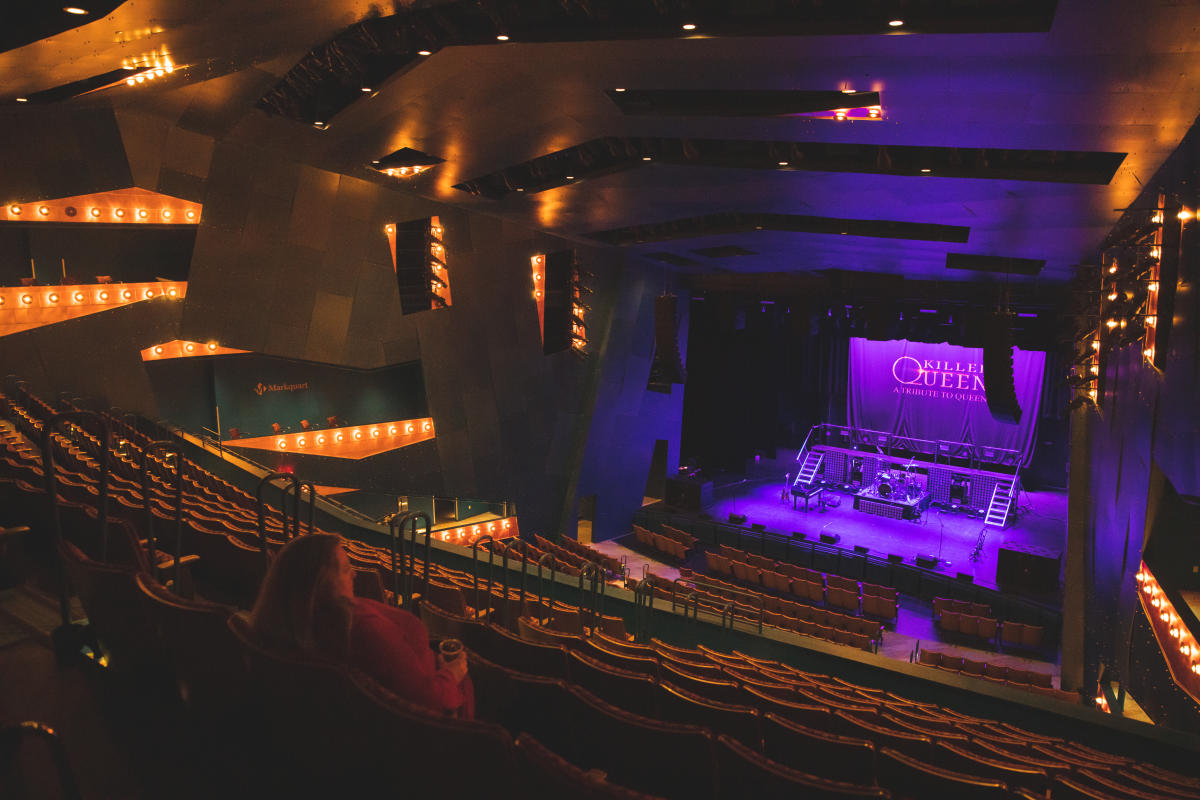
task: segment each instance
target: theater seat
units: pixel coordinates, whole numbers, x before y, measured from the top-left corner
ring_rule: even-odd
[[[716,744],[717,774],[720,798],[753,798],[759,800],[827,800],[834,798],[887,798],[892,796],[885,790],[874,786],[866,786],[829,780],[786,767],[758,753],[731,737],[719,736]]]
[[[958,800],[1010,800],[1008,787],[1002,782],[981,776],[956,772],[938,767],[888,747],[883,747],[879,752],[877,763],[879,784],[904,797],[931,798],[954,798]]]
[[[585,771],[562,758],[526,732],[516,738],[516,762],[523,795],[532,798],[549,798],[570,797],[579,800],[655,800],[654,796],[641,793],[607,781],[599,771]]]
[[[726,734],[757,750],[761,748],[762,737],[758,710],[748,706],[716,702],[700,696],[664,681],[659,685],[658,700],[658,717],[663,720],[704,726],[715,734]]]
[[[655,679],[642,673],[625,670],[612,666],[577,651],[569,651],[567,655],[569,676],[572,683],[586,689],[607,702],[625,709],[635,711],[648,711],[655,708],[657,700],[657,685]]]
[[[762,716],[763,753],[769,758],[786,766],[828,779],[851,783],[873,784],[875,772],[875,746],[870,740],[839,735],[801,724],[780,714],[769,712]]]

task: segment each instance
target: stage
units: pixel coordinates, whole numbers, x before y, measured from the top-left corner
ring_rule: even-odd
[[[787,535],[797,531],[816,541],[822,533],[841,536],[839,546],[851,550],[855,545],[866,547],[876,556],[899,555],[910,565],[917,554],[939,557],[938,570],[952,577],[961,572],[972,576],[976,584],[995,588],[999,545],[1008,542],[1062,552],[1066,549],[1066,492],[1044,491],[1020,492],[1017,507],[1020,512],[1006,529],[984,525],[982,515],[972,517],[961,511],[944,511],[935,506],[925,510],[918,521],[890,519],[854,510],[854,494],[827,488],[824,496],[840,500],[836,508],[819,507],[815,500],[810,511],[794,510],[790,492],[781,500],[784,483],[782,474],[777,480],[758,480],[726,485],[717,490],[714,504],[706,510],[716,520],[727,521],[730,514],[746,515],[745,525],[762,524],[770,532]],[[969,560],[982,530],[987,532],[978,562]]]

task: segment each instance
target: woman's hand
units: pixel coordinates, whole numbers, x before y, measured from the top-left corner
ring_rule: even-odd
[[[454,678],[457,683],[461,683],[467,674],[467,659],[461,655],[448,662],[444,658],[439,652],[437,659],[439,668],[448,670]]]

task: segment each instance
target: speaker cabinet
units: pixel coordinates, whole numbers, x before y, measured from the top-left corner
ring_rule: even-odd
[[[935,569],[938,563],[938,558],[928,555],[917,554],[915,561],[918,566],[927,569]]]
[[[551,253],[546,256],[544,288],[544,354],[548,355],[570,349],[572,342],[573,271],[574,251],[567,250]]]
[[[888,562],[894,564],[898,564],[903,562],[903,556],[896,554],[888,554],[887,559]]]
[[[679,347],[677,297],[673,295],[663,295],[655,299],[654,311],[655,321],[655,346],[648,384],[649,389],[666,393],[670,392],[672,384],[682,384],[686,382],[686,373]]]
[[[435,308],[446,303],[434,291],[436,279],[442,281],[434,273],[433,264],[437,261],[431,252],[433,241],[431,234],[433,219],[428,217],[395,224],[394,229],[396,278],[400,296],[402,313],[406,315]]]
[[[993,418],[1004,423],[1017,424],[1023,415],[1016,396],[1012,358],[1013,343],[1009,316],[1006,312],[985,315],[982,328],[984,381],[987,404]]]
[[[744,515],[740,515],[733,513],[731,513],[728,518],[728,522],[741,525],[746,523],[747,517]]]
[[[839,534],[820,533],[820,542],[827,544],[838,544],[841,538]]]

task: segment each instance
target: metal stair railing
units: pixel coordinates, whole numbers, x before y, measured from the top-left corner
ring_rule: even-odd
[[[431,531],[432,525],[429,515],[422,511],[414,511],[393,519],[388,523],[391,536],[391,553],[394,599],[399,606],[403,597],[403,607],[411,610],[413,601],[413,587],[416,568],[416,553],[418,528],[417,523],[420,518],[424,520],[425,549],[424,560],[424,576],[425,584],[422,597],[427,596],[430,577],[431,547]],[[405,553],[405,540],[404,527],[411,523],[411,547],[409,553]]]
[[[289,481],[293,488],[299,485],[298,479],[293,473],[279,472],[272,472],[260,479],[256,489],[257,519],[258,531],[260,540],[264,573],[269,566],[268,539],[266,527],[265,506],[263,498],[263,489],[275,480],[282,480]],[[282,531],[284,539],[287,539],[288,522],[287,505],[287,488],[281,487],[281,501]],[[296,489],[297,499],[300,491]],[[298,527],[298,520],[293,526]]]
[[[158,440],[147,444],[143,449],[142,478],[141,482],[143,505],[146,521],[146,530],[150,567],[154,567],[157,561],[158,547],[158,540],[154,531],[154,516],[152,508],[150,493],[151,465],[155,454],[162,453],[163,467],[167,467],[166,460],[168,455],[174,455],[176,459],[176,469],[174,474],[175,514],[174,582],[173,590],[176,595],[182,594],[182,574],[181,570],[183,533],[183,493],[184,459],[182,453],[171,440]]]

